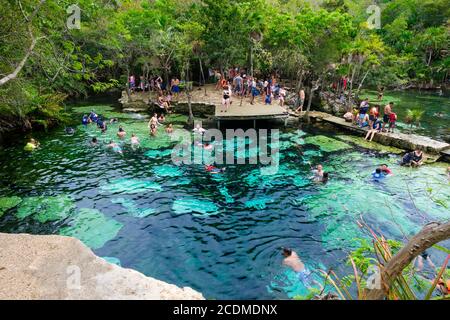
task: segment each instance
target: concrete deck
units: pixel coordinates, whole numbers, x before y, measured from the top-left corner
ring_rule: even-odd
[[[398,133],[389,133],[375,134],[374,141],[382,144],[396,147],[408,150],[412,150],[418,148],[422,150],[426,153],[445,156],[450,154],[450,144],[432,139],[428,137],[412,134],[407,134],[396,132]],[[362,134],[366,134],[368,130],[365,128],[360,128],[352,123],[346,122],[344,119],[322,112],[313,111],[309,113],[310,117],[317,120],[327,122],[345,129]],[[295,116],[299,116],[297,113]]]

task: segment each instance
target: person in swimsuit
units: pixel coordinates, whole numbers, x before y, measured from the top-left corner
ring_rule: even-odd
[[[130,140],[132,146],[136,147],[137,146],[140,144],[139,138],[133,133]]]
[[[372,129],[369,130],[365,138],[365,140],[372,141],[376,133],[380,133],[382,130],[382,122],[379,120],[375,120],[375,121],[372,126]],[[370,140],[369,138],[370,136]]]
[[[169,134],[173,133],[173,125],[171,124],[169,124],[166,128],[165,130],[167,134]]]
[[[122,155],[122,150],[118,144],[117,144],[111,140],[110,139],[109,145],[108,143],[107,148],[109,148],[113,150],[114,152],[121,153]]]
[[[392,170],[389,168],[388,167],[386,164],[382,164],[379,168],[383,174],[387,175],[391,175],[392,174]]]
[[[397,117],[396,113],[392,112],[389,115],[389,125],[388,132],[390,132],[394,133],[394,130],[396,125]]]
[[[421,272],[423,270],[424,266],[424,261],[426,261],[428,265],[431,269],[435,271],[436,269],[436,267],[431,259],[431,255],[429,254],[427,250],[426,250],[423,252],[418,256],[417,257],[413,263],[413,267],[417,262],[417,266],[416,270],[417,272]]]
[[[297,273],[299,279],[304,285],[308,287],[311,286],[310,277],[311,273],[307,270],[304,264],[301,260],[296,252],[291,249],[287,248],[282,248],[282,254],[284,257],[283,261],[283,265],[284,265],[290,268],[295,272]]]
[[[117,131],[117,136],[122,139],[123,138],[126,136],[126,133],[122,126],[119,126],[118,133]]]
[[[90,144],[92,145],[90,146],[97,146],[98,145],[98,141],[96,137],[93,137]]]
[[[319,182],[321,182],[323,180],[324,174],[323,167],[320,163],[319,165],[317,165],[316,169],[313,169],[312,171],[314,175],[313,177],[314,181]]]
[[[392,108],[394,104],[393,102],[389,102],[384,108],[383,125],[382,130],[385,131],[385,127],[389,122],[389,117],[392,112]]]
[[[423,164],[423,154],[421,150],[417,149],[417,150],[408,153],[403,157],[401,162],[400,165],[404,166],[408,166],[417,167]]]

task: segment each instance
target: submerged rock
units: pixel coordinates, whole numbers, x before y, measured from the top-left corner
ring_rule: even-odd
[[[45,223],[49,221],[57,221],[65,219],[73,213],[75,209],[75,205],[71,197],[64,195],[60,196],[50,197],[43,196],[24,198],[19,207],[16,213],[17,218],[22,219],[31,216],[36,220],[42,223]]]
[[[316,135],[318,136],[309,136],[304,139],[306,144],[311,144],[319,146],[322,151],[329,152],[333,152],[348,149],[352,148],[351,147],[351,146],[341,141],[328,137],[320,135]]]
[[[143,208],[138,208],[136,204],[133,200],[121,198],[116,198],[111,200],[112,203],[119,204],[123,206],[123,207],[127,209],[127,213],[131,215],[133,217],[140,218],[144,218],[148,216],[152,215],[156,213],[156,209],[152,208],[142,209]]]
[[[77,214],[70,223],[70,226],[60,229],[60,234],[62,235],[75,237],[80,240],[92,249],[98,249],[104,246],[106,242],[116,237],[119,231],[123,226],[122,224],[112,219],[108,218],[102,213],[95,209],[90,209],[84,208],[79,210]]]
[[[395,147],[383,145],[372,141],[372,142],[368,141],[361,137],[345,135],[340,135],[336,137],[344,141],[352,143],[364,148],[379,151],[377,152],[399,154],[404,152],[404,150]]]
[[[184,198],[175,200],[172,206],[172,210],[173,210],[175,214],[180,214],[193,213],[193,216],[204,217],[216,214],[219,212],[219,208],[214,202],[207,200],[201,200],[194,198]]]
[[[0,200],[0,217],[2,217],[6,211],[15,207],[22,202],[22,199],[20,197],[14,196],[12,197],[1,197]]]

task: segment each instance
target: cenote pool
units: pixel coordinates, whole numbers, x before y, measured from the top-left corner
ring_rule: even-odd
[[[72,137],[61,129],[34,135],[41,143],[41,149],[31,153],[22,150],[26,140],[12,141],[0,153],[0,232],[69,235],[80,239],[100,256],[158,279],[181,286],[188,286],[201,292],[207,299],[284,299],[305,294],[305,289],[290,271],[281,266],[280,246],[293,247],[311,270],[333,268],[341,277],[351,273],[351,267],[345,263],[348,253],[358,246],[360,238],[369,237],[357,227],[356,220],[362,217],[374,229],[393,239],[403,240],[429,221],[449,219],[450,212],[444,203],[450,203],[450,186],[445,172],[448,164],[437,163],[414,170],[397,166],[402,150],[375,145],[376,149],[368,149],[362,138],[317,128],[287,129],[280,132],[280,156],[278,173],[271,175],[261,175],[261,165],[228,165],[225,174],[211,175],[199,164],[176,166],[171,162],[171,151],[174,144],[161,127],[156,138],[148,136],[147,119],[141,115],[119,113],[107,105],[77,107],[74,111],[74,120],[92,109],[107,117],[119,117],[129,136],[123,144],[123,155],[107,150],[104,146],[93,147],[88,143],[94,135],[103,143],[116,138],[118,124],[109,125],[108,132],[103,137],[93,125],[86,128],[79,126]],[[326,185],[310,182],[310,164],[322,163],[332,177]],[[381,162],[392,166],[395,175],[380,182],[371,181],[371,173]],[[141,149],[133,150],[127,143],[132,132],[141,139]],[[177,115],[166,120],[182,128],[185,116]],[[430,250],[436,263],[443,262],[444,252]]]

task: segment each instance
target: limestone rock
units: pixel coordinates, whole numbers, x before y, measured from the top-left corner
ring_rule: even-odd
[[[186,300],[201,300],[205,298],[201,294],[188,287],[182,288],[148,277],[137,271],[120,267],[98,257],[88,248],[75,238],[59,236],[40,236],[24,234],[0,234],[0,299],[77,299],[81,300],[102,299],[106,300],[111,299]]]

